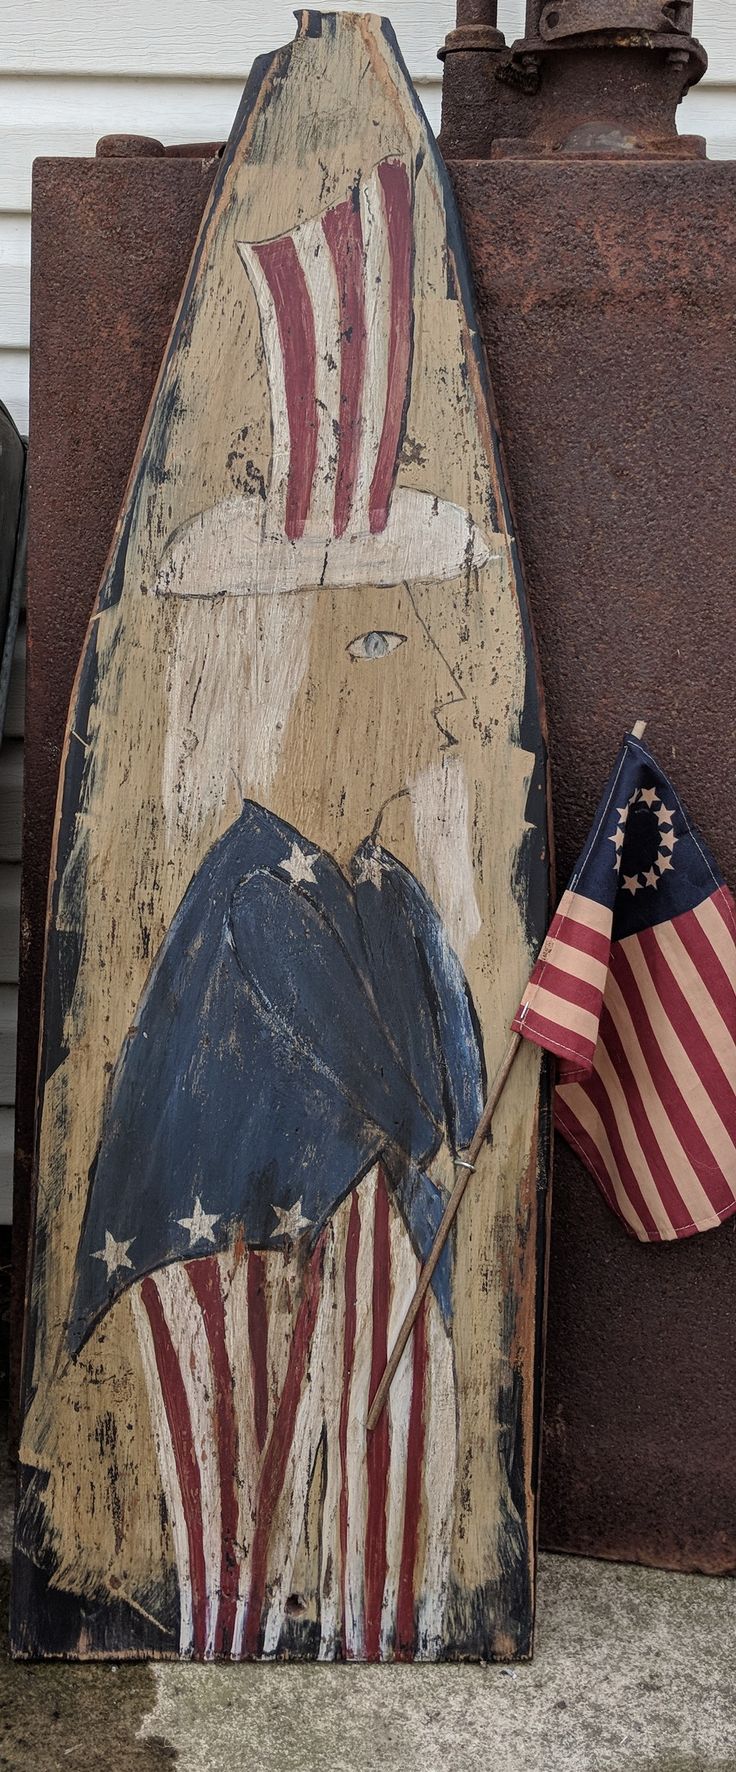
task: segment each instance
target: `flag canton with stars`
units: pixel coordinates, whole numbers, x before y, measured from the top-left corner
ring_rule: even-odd
[[[609,908],[613,915],[612,938],[617,941],[672,919],[693,908],[725,884],[720,870],[682,805],[672,785],[640,741],[628,737],[598,809],[590,838],[568,888]]]

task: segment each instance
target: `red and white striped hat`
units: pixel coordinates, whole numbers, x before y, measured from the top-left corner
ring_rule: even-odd
[[[399,158],[386,158],[341,202],[289,232],[264,241],[236,243],[257,300],[270,390],[273,444],[270,483],[266,500],[236,494],[205,510],[175,532],[166,545],[155,589],[160,593],[197,596],[283,592],[325,585],[396,584],[406,580],[451,578],[491,557],[488,542],[466,510],[433,494],[395,486],[411,380],[413,332],[413,191],[408,169]]]

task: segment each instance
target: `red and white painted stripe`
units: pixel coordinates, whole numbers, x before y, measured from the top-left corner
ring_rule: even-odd
[[[381,1171],[377,1166],[339,1207],[304,1268],[297,1255],[235,1251],[162,1269],[135,1288],[133,1299],[180,1588],[180,1652],[196,1658],[274,1656],[281,1645],[298,1566],[311,1568],[311,1616],[319,1618],[321,1659],[384,1659],[434,1656],[440,1650],[447,1593],[456,1460],[456,1411],[452,1346],[433,1296],[428,1298],[400,1367],[381,1425],[369,1439],[364,1428],[369,1405],[420,1268]],[[304,1533],[319,1474],[319,1541],[310,1561]]]
[[[325,213],[270,241],[237,244],[258,300],[272,405],[273,449],[269,509],[288,539],[339,537],[352,532],[382,533],[388,520],[410,374],[412,325],[412,190],[407,166],[398,159],[382,160],[360,190]]]

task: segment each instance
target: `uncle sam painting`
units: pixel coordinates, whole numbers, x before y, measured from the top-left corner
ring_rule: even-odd
[[[523,1051],[374,1432],[365,1419],[504,1050],[547,911],[544,753],[529,631],[449,190],[388,27],[372,16],[301,14],[295,43],[255,69],[216,180],[135,466],[73,695],[60,797],[46,967],[34,1272],[29,1306],[14,1634],[19,1652],[377,1660],[528,1654],[532,1627],[540,1225],[539,1055]]]

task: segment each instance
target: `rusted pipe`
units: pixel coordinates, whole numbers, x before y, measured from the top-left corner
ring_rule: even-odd
[[[704,49],[691,35],[693,5],[687,0],[528,0],[525,36],[508,48],[497,28],[497,6],[490,0],[458,0],[458,24],[439,53],[445,64],[441,148],[452,159],[536,157],[694,159],[706,156],[703,138],[677,134],[676,109],[688,87],[700,79],[708,65]]]

